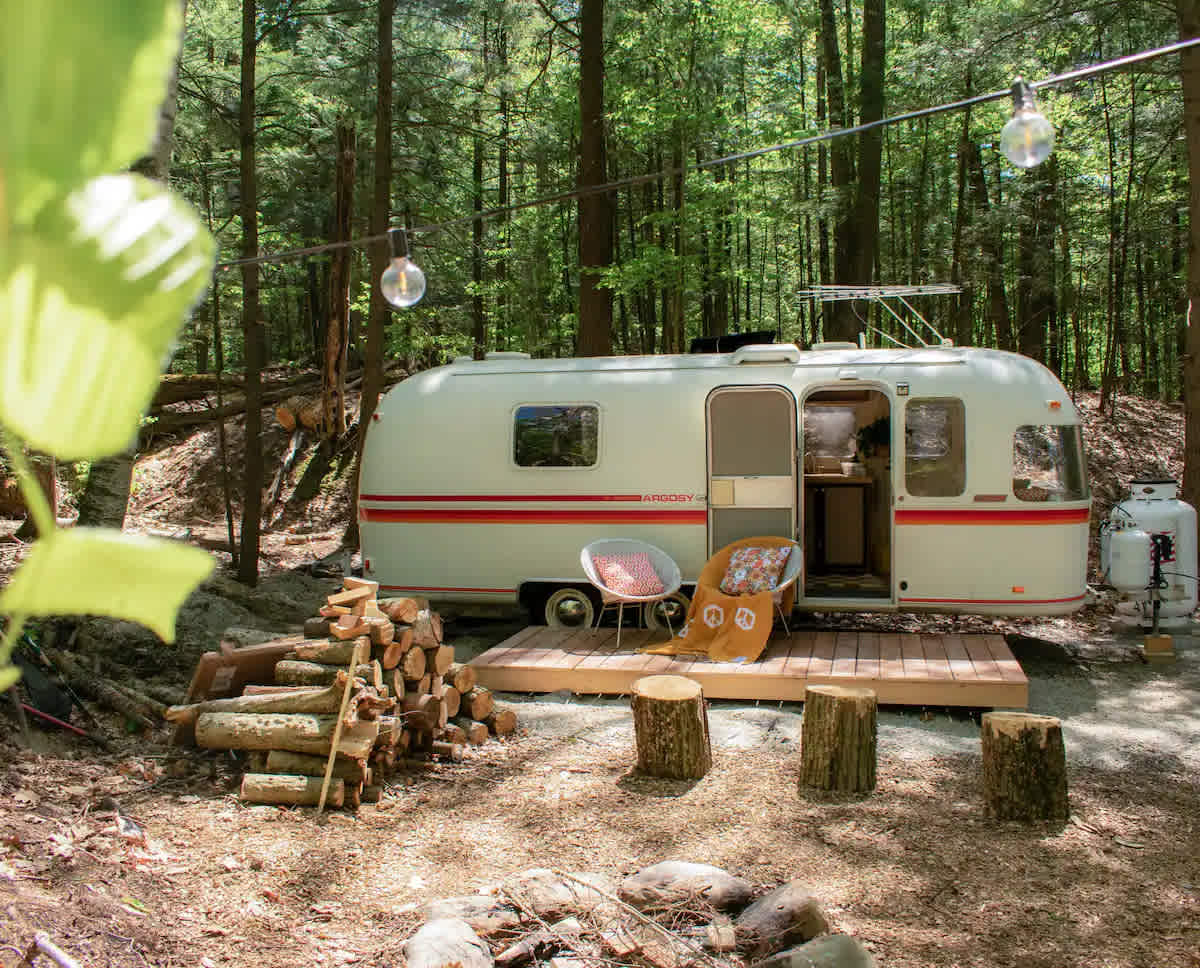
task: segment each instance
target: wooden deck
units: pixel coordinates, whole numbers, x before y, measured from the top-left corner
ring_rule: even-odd
[[[863,686],[875,690],[880,703],[909,705],[1026,708],[1029,682],[1001,635],[931,635],[795,630],[789,639],[778,631],[758,661],[744,664],[711,661],[705,657],[646,655],[639,649],[665,639],[665,634],[625,629],[618,653],[615,629],[571,630],[529,626],[470,662],[480,684],[496,691],[541,693],[569,689],[578,694],[624,694],[635,679],[651,674],[678,674],[700,682],[707,699],[803,701],[806,684],[819,683]]]

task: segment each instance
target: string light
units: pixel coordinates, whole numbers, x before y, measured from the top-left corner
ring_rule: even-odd
[[[711,160],[563,192],[444,221],[410,228],[412,234],[429,234],[534,207],[563,202],[732,164],[771,153],[808,146],[894,124],[954,111],[1010,97],[1014,104],[1013,116],[1001,131],[1001,150],[1013,164],[1027,169],[1045,160],[1054,146],[1054,127],[1035,109],[1034,91],[1115,70],[1200,45],[1199,36],[1029,83],[1018,78],[1012,87],[845,128],[837,128],[816,135]],[[415,305],[425,293],[425,274],[408,258],[407,235],[403,229],[390,229],[386,234],[330,243],[219,263],[215,268],[223,270],[250,264],[275,263],[340,249],[364,246],[387,239],[392,245],[393,260],[381,278],[383,293],[390,304],[402,308]],[[397,255],[397,244],[402,243],[403,255]]]
[[[392,257],[389,267],[383,272],[380,282],[381,291],[385,299],[395,308],[408,308],[420,301],[426,290],[426,280],[423,271],[410,259],[405,229],[393,228],[388,231]]]
[[[1001,151],[1012,164],[1021,168],[1031,168],[1045,161],[1053,150],[1055,135],[1053,125],[1036,109],[1034,89],[1019,76],[1012,86],[1013,111],[1012,116],[1002,129],[1000,136]]]

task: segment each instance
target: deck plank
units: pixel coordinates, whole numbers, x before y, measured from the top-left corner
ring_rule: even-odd
[[[862,684],[876,691],[880,704],[894,704],[1024,708],[1028,700],[1028,681],[1000,636],[927,636],[805,630],[771,638],[758,661],[751,663],[712,662],[705,657],[652,655],[639,651],[654,639],[648,632],[624,630],[620,650],[616,648],[615,629],[569,630],[535,627],[511,637],[472,662],[481,684],[499,692],[550,692],[568,688],[576,693],[625,695],[635,680],[649,674],[682,674],[698,682],[710,699],[802,701],[808,681]]]
[[[856,678],[868,680],[878,679],[880,675],[880,636],[876,633],[859,633],[858,651],[855,674]]]
[[[925,655],[927,672],[930,677],[936,679],[953,679],[946,648],[940,635],[921,635],[921,644]]]

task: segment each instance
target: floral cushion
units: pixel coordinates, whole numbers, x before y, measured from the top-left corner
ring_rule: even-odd
[[[665,591],[665,587],[653,567],[647,554],[642,552],[599,556],[592,558],[595,568],[605,587],[613,594],[626,597],[644,597],[660,594]]]
[[[721,591],[729,595],[754,594],[775,589],[784,570],[791,551],[791,546],[769,548],[757,547],[742,547],[733,552],[725,574],[720,585]]]

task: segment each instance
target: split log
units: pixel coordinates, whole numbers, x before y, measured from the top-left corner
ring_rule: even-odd
[[[752,958],[761,958],[778,951],[790,944],[805,942],[828,932],[829,925],[816,897],[804,883],[794,880],[778,887],[749,905],[736,919],[735,932],[738,948]]]
[[[446,725],[440,730],[439,739],[445,742],[461,745],[465,745],[467,741],[465,730],[453,723],[448,721]]]
[[[305,637],[315,639],[323,638],[329,635],[329,627],[331,623],[331,618],[324,616],[310,618],[305,620],[303,629]]]
[[[626,878],[618,889],[618,898],[641,910],[669,909],[698,899],[719,910],[739,909],[749,902],[755,891],[754,885],[715,866],[681,861],[665,861],[650,866]]]
[[[983,715],[981,733],[983,782],[986,813],[990,819],[1028,822],[1047,821],[1065,821],[1069,814],[1065,751],[1060,720],[1054,717],[1012,712],[988,712]]]
[[[197,719],[195,725],[197,745],[208,748],[284,750],[321,755],[328,755],[338,719],[336,715],[287,714],[202,713]],[[378,734],[377,721],[360,721],[345,729],[337,751],[352,758],[366,758]]]
[[[370,640],[365,636],[361,636],[356,639],[343,641],[298,642],[294,650],[300,660],[336,666],[344,666],[351,661],[351,657],[357,655],[359,663],[366,663],[371,650]]]
[[[248,684],[243,689],[243,696],[262,695],[273,695],[283,693],[312,693],[321,691],[327,687],[319,686],[311,686]],[[358,678],[357,685],[365,685],[362,680]]]
[[[871,689],[828,685],[810,685],[806,687],[802,732],[802,753],[799,786],[839,792],[861,793],[873,790],[876,784],[876,732],[877,710],[876,694]]]
[[[492,734],[498,736],[511,735],[517,728],[517,714],[513,710],[506,708],[497,708],[482,720]]]
[[[395,627],[391,620],[384,616],[366,616],[370,641],[374,646],[386,646],[394,641],[395,633]]]
[[[381,611],[395,622],[401,624],[410,625],[415,622],[421,610],[421,603],[415,598],[392,598],[379,600],[377,604]]]
[[[406,691],[417,694],[428,694],[432,695],[431,688],[431,677],[427,674],[418,679],[406,681]]]
[[[291,660],[285,659],[279,661],[275,667],[276,684],[309,686],[314,685],[327,685],[333,682],[341,670],[335,666],[301,660]],[[376,685],[376,663],[365,663],[357,666],[356,676]]]
[[[635,731],[638,770],[647,775],[680,779],[700,778],[706,775],[712,764],[710,739],[705,702],[700,684],[680,676],[649,676],[636,680],[631,687],[631,702]]]
[[[384,686],[388,691],[391,698],[398,702],[404,699],[406,692],[404,680],[400,670],[394,669],[387,669],[385,666],[382,675]]]
[[[473,720],[483,721],[494,711],[494,698],[491,692],[483,687],[477,686],[462,695],[460,707],[463,713]]]
[[[348,640],[369,634],[369,627],[362,615],[346,614],[337,616],[336,621],[331,624],[329,632],[332,637],[341,640]],[[334,608],[343,606],[332,605]]]
[[[378,720],[379,730],[376,741],[376,747],[397,745],[403,729],[401,718],[393,715],[380,716]]]
[[[411,628],[404,626],[397,627],[393,624],[393,640],[386,645],[379,657],[384,669],[392,669],[397,667],[403,658],[412,648],[413,640]]]
[[[432,744],[432,752],[436,755],[454,762],[461,762],[464,756],[464,751],[462,746],[455,743],[435,740]]]
[[[333,713],[339,708],[346,677],[344,672],[334,678],[333,684],[325,688],[303,688],[265,694],[252,694],[232,698],[212,700],[194,704],[169,707],[164,718],[175,723],[193,722],[201,713],[212,712],[264,713]]]
[[[294,466],[304,438],[303,429],[294,426],[286,428],[292,432],[288,448],[273,478],[263,503],[263,516],[264,522],[269,521],[271,513],[278,502],[280,493],[289,474]]]
[[[353,606],[354,603],[374,597],[374,591],[369,584],[360,584],[329,595],[326,600],[327,604],[331,606],[336,606],[340,605]]]
[[[342,616],[351,614],[351,609],[347,606],[331,606],[326,604],[319,607],[318,612],[321,617],[328,618],[335,621]]]
[[[467,741],[472,745],[481,745],[486,742],[489,735],[488,727],[483,723],[466,718],[455,718],[451,722],[464,731]]]
[[[453,918],[467,922],[476,933],[484,937],[516,929],[522,922],[522,916],[515,908],[493,895],[469,895],[438,900],[427,905],[423,912],[424,919],[429,921],[447,918]]]
[[[243,776],[239,797],[243,802],[272,804],[317,805],[323,783],[319,777],[248,773]],[[345,783],[341,778],[331,782],[326,801],[328,805],[338,807],[343,805],[345,797]]]
[[[374,599],[378,594],[380,585],[378,581],[355,576],[345,576],[343,579],[343,588],[349,590],[364,587],[370,588],[371,596]]]
[[[445,918],[426,922],[403,946],[403,952],[408,968],[494,968],[494,960],[488,947],[465,920]]]
[[[440,645],[434,648],[425,649],[428,670],[441,680],[454,661],[454,650],[452,646]]]
[[[74,654],[46,647],[43,651],[72,687],[86,695],[92,696],[103,705],[145,728],[153,728],[155,724],[147,713],[110,682],[88,670]]]
[[[412,648],[403,654],[398,665],[402,672],[404,678],[408,680],[419,680],[425,675],[426,667],[426,656],[424,650],[417,648]]]
[[[444,685],[442,692],[442,700],[445,705],[448,718],[453,718],[457,716],[461,706],[461,696],[458,690],[451,685]]]
[[[476,685],[476,674],[474,668],[467,664],[455,662],[449,666],[444,675],[444,681],[454,687],[461,695],[468,692]]]
[[[442,727],[445,722],[439,722],[443,709],[441,702],[428,694],[412,694],[406,695],[402,703],[403,717],[408,729],[431,730]]]
[[[806,943],[780,952],[763,961],[757,963],[758,968],[876,968],[876,961],[857,939],[845,934],[833,934],[813,939]]]
[[[413,630],[415,644],[423,649],[434,648],[441,645],[441,627],[440,618],[435,622],[436,614],[427,609],[422,609],[411,623]]]
[[[272,774],[287,774],[303,776],[323,777],[326,766],[326,757],[281,750],[272,750],[267,752],[262,767],[257,772]],[[362,760],[345,757],[340,755],[335,760],[332,776],[336,778],[356,783],[370,782],[370,770]]]

